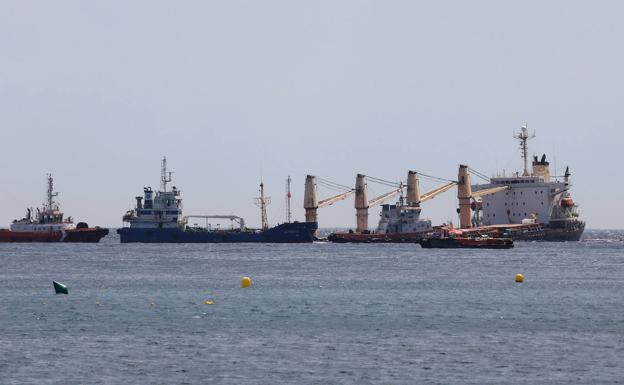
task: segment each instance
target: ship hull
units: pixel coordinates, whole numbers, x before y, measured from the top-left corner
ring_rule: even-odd
[[[0,230],[0,243],[7,243],[58,242],[81,243],[98,243],[103,237],[107,235],[109,231],[108,229],[96,227],[97,228],[86,228],[63,231],[48,231],[26,232],[6,230]]]
[[[576,220],[567,220],[565,221],[553,221],[547,224],[521,224],[495,225],[483,226],[461,230],[463,235],[469,236],[474,234],[479,235],[488,235],[494,237],[504,237],[513,239],[515,241],[532,241],[555,242],[573,242],[581,240],[585,227],[585,222]]]
[[[109,233],[109,229],[96,227],[94,228],[88,228],[68,230],[65,235],[63,242],[88,243],[97,243]]]
[[[547,225],[544,230],[543,241],[558,242],[575,242],[581,240],[585,227],[585,222],[579,221],[566,221],[560,223],[552,222]]]
[[[328,236],[328,241],[336,243],[415,243],[428,236],[432,232],[414,232],[412,233],[337,233],[333,233]]]
[[[176,228],[166,229],[122,228],[117,230],[121,243],[310,243],[316,239],[315,234],[318,226],[316,222],[296,222],[292,223],[285,223],[266,230],[253,231],[227,230],[185,229]]]
[[[581,221],[567,221],[563,222],[553,222],[534,228],[523,228],[503,233],[516,241],[533,241],[556,242],[575,242],[581,240],[585,227],[585,223]]]

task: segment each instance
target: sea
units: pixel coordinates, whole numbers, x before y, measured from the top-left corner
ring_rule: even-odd
[[[0,244],[0,384],[619,384],[624,383],[624,231],[590,229],[582,242],[566,243],[517,242],[512,250],[426,250],[415,244],[380,245],[319,243],[294,245],[278,244],[121,244],[114,231],[99,244]],[[52,280],[68,285],[69,295],[55,294]],[[246,276],[252,280],[251,288],[241,288],[241,279]],[[515,283],[515,274],[524,274],[524,283]]]

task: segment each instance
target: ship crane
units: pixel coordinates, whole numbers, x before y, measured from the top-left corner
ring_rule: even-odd
[[[352,190],[345,192],[323,200],[318,201],[318,208],[321,208],[332,205],[334,203],[345,199],[356,192],[353,188]]]
[[[453,181],[426,193],[420,196],[420,200],[419,203],[423,203],[429,200],[434,198],[439,195],[449,190],[457,185],[457,184],[458,183]]]
[[[372,199],[368,200],[368,189],[367,180],[387,186],[396,186],[396,184],[385,180],[364,175],[365,174],[357,174],[355,186],[355,202],[354,206],[356,210],[356,232],[363,232],[368,230],[368,209],[371,207],[382,203],[386,200],[394,196],[403,190],[403,185],[401,184],[390,191]]]
[[[503,186],[501,186],[487,189],[481,190],[474,192],[471,193],[471,198],[475,198],[482,197],[488,195],[494,194],[498,192],[510,189],[511,187],[507,185]]]
[[[496,193],[501,191],[510,189],[511,187],[507,185],[486,189],[474,192],[472,190],[470,179],[470,174],[469,167],[465,165],[460,165],[458,175],[458,192],[459,208],[458,212],[460,217],[460,228],[464,229],[473,227],[472,223],[471,212],[472,208],[471,201],[476,198]]]
[[[442,186],[420,195],[420,191],[418,173],[414,171],[408,171],[407,186],[400,182],[398,187],[373,199],[368,200],[368,190],[366,180],[388,186],[397,184],[382,179],[366,176],[362,174],[358,174],[356,178],[356,187],[355,191],[356,195],[355,201],[357,228],[357,232],[363,232],[368,230],[368,208],[378,205],[391,198],[401,193],[407,188],[407,209],[420,210],[420,204],[432,199],[456,186],[458,182],[445,180],[447,183]],[[443,180],[440,178],[430,177],[434,179]],[[426,176],[424,173],[420,175]]]
[[[432,199],[456,186],[459,182],[412,171],[408,171],[407,188],[407,206],[413,206],[420,207],[420,204]],[[430,191],[420,195],[420,180],[419,175],[432,181],[439,182],[446,182],[445,184]]]
[[[345,199],[354,194],[355,190],[349,187],[311,175],[307,175],[305,183],[304,201],[304,205],[306,222],[318,222],[318,218],[317,209],[329,206],[337,202]],[[318,200],[317,181],[321,185],[330,189],[341,191],[338,194],[322,200]]]
[[[400,193],[404,190],[404,186],[401,184],[399,188],[390,191],[368,201],[368,208],[376,206],[382,203]]]

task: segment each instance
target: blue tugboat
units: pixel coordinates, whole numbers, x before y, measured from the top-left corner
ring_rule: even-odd
[[[246,242],[269,243],[306,243],[314,241],[318,226],[317,222],[288,222],[272,227],[268,226],[266,211],[266,206],[270,202],[270,198],[264,196],[264,185],[260,183],[260,197],[256,198],[256,204],[261,208],[262,216],[262,229],[251,229],[246,227],[243,218],[230,215],[182,215],[182,204],[181,191],[174,186],[169,191],[166,186],[171,180],[171,173],[167,171],[166,158],[162,158],[161,191],[153,191],[150,187],[144,188],[144,195],[136,198],[136,208],[129,211],[123,216],[124,227],[117,230],[122,243],[138,242],[147,243],[229,243]],[[229,219],[232,224],[236,223],[236,227],[225,229],[205,227],[193,226],[188,225],[189,218],[214,219]],[[287,196],[290,200],[290,191]]]

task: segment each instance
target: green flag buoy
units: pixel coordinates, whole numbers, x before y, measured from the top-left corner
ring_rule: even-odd
[[[56,294],[68,294],[68,288],[64,284],[54,281],[53,280],[53,284],[55,291]]]

